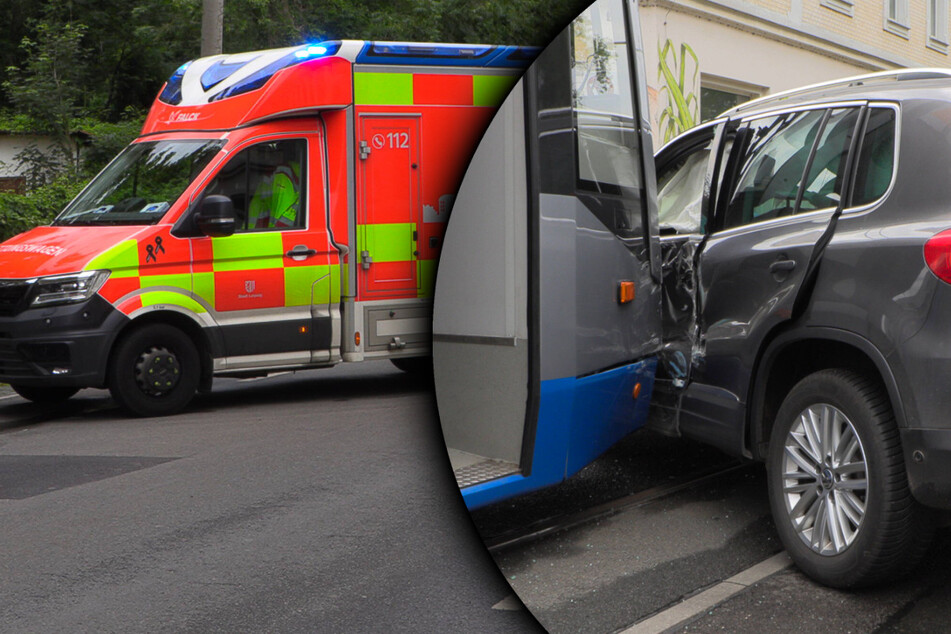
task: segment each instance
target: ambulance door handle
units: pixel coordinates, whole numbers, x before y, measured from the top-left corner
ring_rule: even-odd
[[[288,251],[285,256],[294,259],[305,259],[313,256],[317,254],[317,250],[308,248],[304,245],[296,245],[292,250]]]

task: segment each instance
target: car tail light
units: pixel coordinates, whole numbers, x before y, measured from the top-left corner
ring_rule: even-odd
[[[945,230],[931,237],[924,245],[924,257],[927,264],[930,269],[938,278],[947,283],[951,283],[951,230]]]

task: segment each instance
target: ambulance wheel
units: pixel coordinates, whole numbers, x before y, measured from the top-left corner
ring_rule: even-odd
[[[425,357],[407,357],[390,359],[391,363],[397,368],[404,372],[421,377],[428,376],[432,376],[433,370],[432,361],[432,357],[427,356]]]
[[[164,416],[174,414],[184,409],[194,396],[200,382],[200,359],[194,342],[182,331],[170,325],[154,323],[135,328],[123,336],[115,348],[109,368],[108,385],[110,392],[119,405],[134,415],[144,417]]]
[[[861,375],[841,369],[823,370],[803,378],[788,394],[779,411],[771,436],[767,466],[767,481],[772,513],[781,539],[791,557],[806,574],[822,584],[838,588],[864,587],[902,576],[921,559],[931,540],[934,528],[932,515],[913,499],[909,490],[898,430],[887,395],[880,384]]]
[[[78,392],[80,388],[64,387],[47,387],[27,386],[12,384],[11,388],[24,399],[37,403],[44,404],[59,403],[67,400]]]

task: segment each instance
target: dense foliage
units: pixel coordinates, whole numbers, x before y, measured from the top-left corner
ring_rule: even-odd
[[[136,135],[149,105],[167,77],[185,61],[199,56],[202,1],[198,0],[2,0],[0,8],[0,132],[40,132],[54,137],[55,151],[25,150],[16,160],[27,169],[27,194],[0,193],[0,239],[49,219],[80,189],[83,183]],[[589,3],[585,0],[225,0],[224,52],[255,50],[329,39],[361,39],[499,43],[543,45]]]

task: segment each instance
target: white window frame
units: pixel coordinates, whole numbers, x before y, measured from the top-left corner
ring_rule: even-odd
[[[909,39],[910,26],[909,17],[909,0],[884,0],[883,5],[883,26],[884,30],[905,39]],[[890,6],[893,1],[895,2],[896,10],[894,15],[891,15]]]
[[[821,6],[825,7],[853,18],[854,10],[854,0],[821,0],[820,2]]]
[[[927,46],[931,49],[943,54],[947,55],[949,51],[949,0],[928,0],[927,8],[928,18],[928,31]]]

